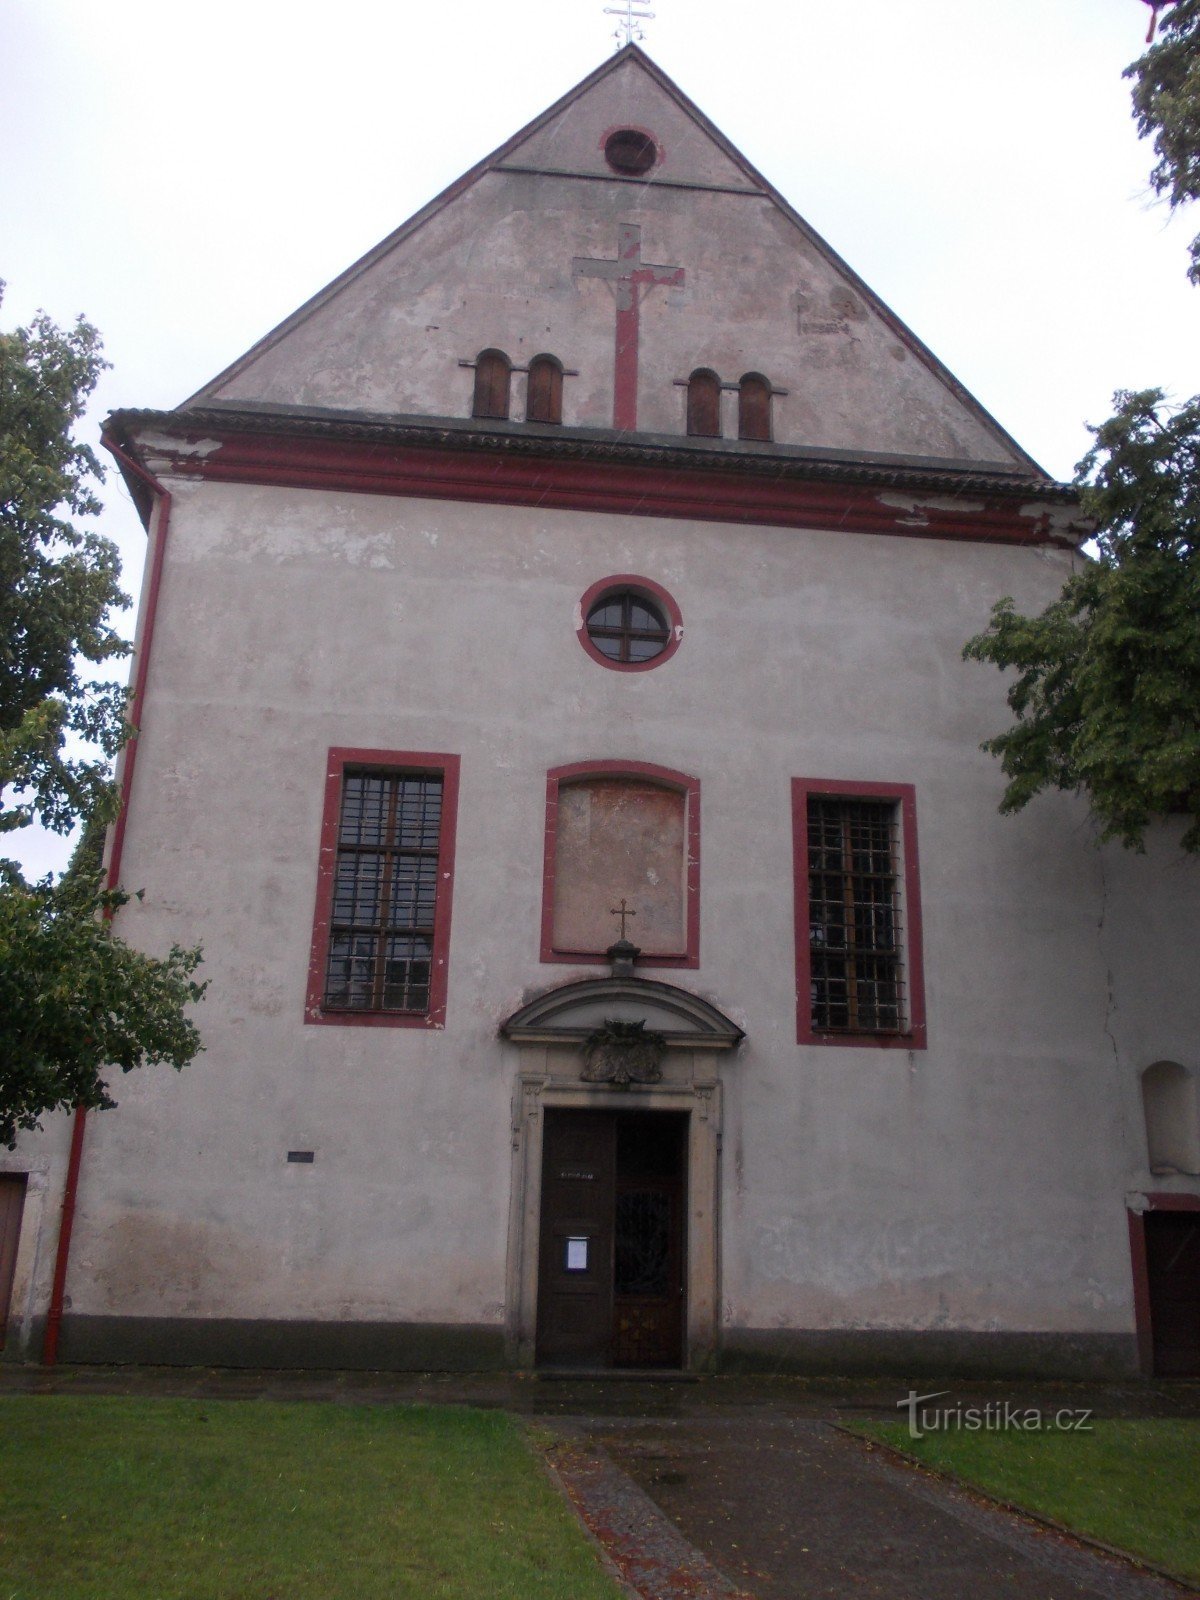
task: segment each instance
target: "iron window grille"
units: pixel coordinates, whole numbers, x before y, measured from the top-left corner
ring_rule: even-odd
[[[906,1031],[906,1013],[903,935],[900,892],[898,807],[894,802],[812,795],[807,798],[807,843],[811,1024],[814,1034],[896,1035]]]
[[[326,1009],[424,1014],[429,1011],[443,802],[443,775],[347,771],[343,779],[324,997]]]
[[[586,631],[594,647],[609,660],[624,664],[648,661],[662,653],[670,642],[671,631],[663,611],[650,599],[631,590],[603,594],[589,610],[586,619]]]

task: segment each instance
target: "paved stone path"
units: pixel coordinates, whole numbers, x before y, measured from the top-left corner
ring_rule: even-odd
[[[572,1430],[561,1434],[546,1452],[554,1477],[631,1596],[639,1600],[754,1600],[754,1595],[730,1582],[610,1457],[603,1448]]]
[[[818,1419],[759,1415],[609,1422],[589,1428],[589,1434],[727,1578],[727,1588],[702,1592],[724,1597],[738,1584],[760,1600],[843,1600],[849,1596],[918,1600],[1174,1600],[1195,1592],[1021,1518],[915,1469]]]

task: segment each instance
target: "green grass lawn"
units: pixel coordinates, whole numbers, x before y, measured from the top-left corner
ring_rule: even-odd
[[[1035,1511],[1109,1544],[1134,1553],[1187,1578],[1200,1580],[1200,1421],[1177,1419],[1129,1420],[1093,1420],[1092,1432],[935,1432],[913,1441],[904,1422],[857,1422],[854,1430],[902,1449],[927,1466],[951,1473],[996,1497]]]
[[[617,1591],[513,1420],[501,1413],[452,1408],[136,1400],[109,1398],[12,1397],[0,1400],[0,1600],[377,1600],[511,1597],[515,1600],[614,1600]]]

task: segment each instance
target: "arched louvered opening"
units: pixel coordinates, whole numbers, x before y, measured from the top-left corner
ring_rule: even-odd
[[[511,363],[505,353],[496,349],[487,349],[479,353],[475,366],[475,383],[472,415],[477,418],[507,419],[509,415]]]
[[[720,379],[712,369],[696,369],[689,377],[687,389],[687,431],[690,436],[707,437],[721,437],[720,407]]]
[[[530,422],[562,424],[563,366],[553,355],[541,354],[530,360],[528,371],[526,420]]]
[[[772,437],[771,426],[771,386],[766,378],[757,373],[747,373],[740,379],[738,412],[739,418],[739,438],[743,440],[770,441]]]

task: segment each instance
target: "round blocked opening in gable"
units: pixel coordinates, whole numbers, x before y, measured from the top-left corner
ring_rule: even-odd
[[[622,175],[639,176],[649,171],[656,163],[659,157],[658,147],[651,136],[635,128],[623,128],[615,131],[607,138],[604,148],[605,159],[611,168]]]

